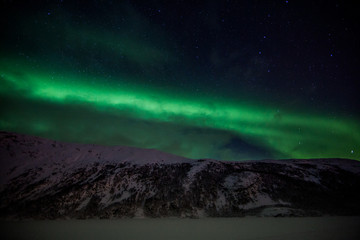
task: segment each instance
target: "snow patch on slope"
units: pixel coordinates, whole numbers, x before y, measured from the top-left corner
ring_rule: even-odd
[[[183,186],[185,190],[185,191],[189,191],[190,187],[190,185],[194,182],[196,174],[200,172],[206,167],[209,162],[207,161],[201,161],[203,160],[195,162],[194,162],[191,169],[190,170],[187,174],[187,178]]]
[[[271,206],[280,204],[283,205],[290,205],[290,203],[287,203],[280,200],[281,201],[275,201],[268,196],[268,195],[261,193],[259,193],[254,200],[254,201],[248,203],[242,206],[243,209],[249,209],[256,208],[264,206]]]

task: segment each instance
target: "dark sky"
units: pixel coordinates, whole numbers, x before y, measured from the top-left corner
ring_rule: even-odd
[[[64,141],[114,145],[126,145],[157,149],[192,158],[212,158],[230,160],[273,158],[306,158],[339,157],[360,159],[360,107],[358,82],[359,78],[359,18],[355,7],[347,1],[217,1],[0,1],[1,24],[0,57],[0,130],[31,134]]]

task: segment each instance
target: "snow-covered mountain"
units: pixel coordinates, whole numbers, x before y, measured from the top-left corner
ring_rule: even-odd
[[[243,216],[249,215],[272,216],[353,215],[360,215],[360,162],[346,159],[280,160],[272,160],[237,162],[226,162],[207,159],[194,160],[176,156],[155,150],[115,146],[105,146],[65,143],[29,136],[4,132],[0,132],[0,217],[5,218],[35,218],[39,219],[70,218],[164,217]]]

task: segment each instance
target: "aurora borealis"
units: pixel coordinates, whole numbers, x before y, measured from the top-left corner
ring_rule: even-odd
[[[41,4],[10,2],[1,2],[1,22],[4,27],[0,50],[0,130],[31,134],[64,141],[112,145],[126,145],[156,149],[192,158],[211,158],[227,160],[241,160],[271,158],[328,158],[335,157],[360,159],[360,134],[358,92],[355,86],[359,76],[356,69],[359,62],[357,41],[355,37],[356,27],[348,8],[331,1],[323,4],[313,3],[311,12],[307,6],[286,1],[270,3],[253,3],[249,1],[215,1],[187,4],[183,2],[149,1],[145,3],[126,1],[119,3],[91,1],[85,5],[78,2],[52,1]]]

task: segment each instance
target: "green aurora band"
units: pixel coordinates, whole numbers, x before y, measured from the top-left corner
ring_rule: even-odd
[[[70,106],[75,103],[85,105],[97,113],[114,113],[130,119],[134,119],[161,124],[169,123],[186,127],[211,129],[231,132],[243,139],[264,148],[278,153],[276,157],[281,158],[330,158],[334,157],[349,158],[360,160],[360,156],[357,150],[360,146],[360,128],[358,122],[344,118],[331,119],[320,114],[298,113],[283,109],[247,102],[242,103],[229,101],[225,99],[213,101],[211,97],[192,97],[185,94],[161,91],[157,89],[143,86],[105,84],[98,80],[88,81],[95,77],[66,73],[56,74],[52,71],[44,69],[32,68],[30,64],[15,60],[3,59],[0,63],[0,94],[4,96],[18,96],[22,101],[37,100],[65,106]],[[0,129],[5,130],[11,130],[15,131],[21,127],[3,117],[0,120]],[[175,151],[174,153],[193,158],[206,157],[193,152],[181,152]],[[241,157],[232,156],[225,160],[242,160]],[[41,135],[40,131],[32,129],[31,133],[37,133]],[[84,141],[80,136],[78,142]],[[91,142],[91,137],[85,141]],[[166,150],[159,146],[159,150]],[[36,123],[28,126],[36,126]],[[127,82],[132,82],[126,78]]]

